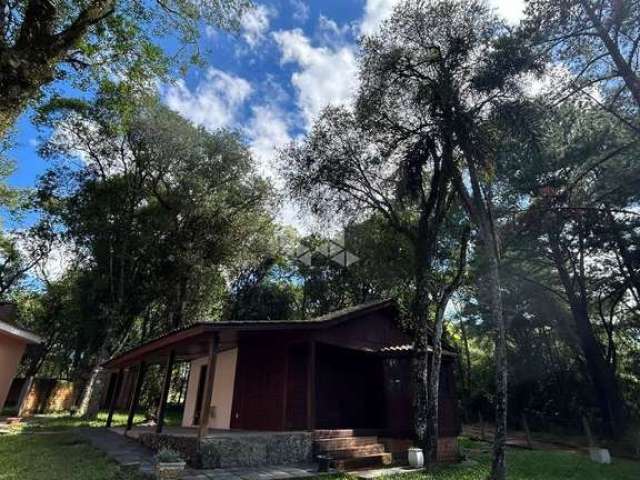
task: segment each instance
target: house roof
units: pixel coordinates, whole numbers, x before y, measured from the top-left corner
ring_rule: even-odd
[[[155,352],[163,350],[172,345],[198,339],[216,332],[262,331],[283,330],[314,330],[327,328],[376,311],[386,310],[395,311],[397,306],[394,300],[390,299],[373,301],[331,312],[327,314],[310,319],[302,320],[266,320],[211,322],[197,322],[189,326],[174,330],[170,332],[112,358],[102,365],[106,368],[116,368],[126,366],[139,359]]]
[[[8,323],[0,320],[0,333],[19,339],[27,343],[37,344],[42,343],[42,339],[35,334],[25,329]]]

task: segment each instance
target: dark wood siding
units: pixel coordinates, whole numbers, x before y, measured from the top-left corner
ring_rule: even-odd
[[[320,344],[318,345],[317,362],[317,428],[383,428],[385,423],[384,394],[384,381],[382,369],[382,358],[377,355]]]
[[[242,332],[238,338],[238,355],[231,423],[231,428],[250,430],[303,430],[307,428],[308,384],[310,344],[315,341],[317,352],[315,375],[315,428],[359,428],[382,429],[390,436],[407,438],[413,435],[413,381],[411,352],[393,351],[388,354],[378,353],[381,347],[411,343],[409,338],[396,327],[393,316],[380,312],[375,312],[366,317],[353,319],[328,328],[315,330]],[[439,413],[440,436],[456,436],[459,430],[458,411],[454,375],[455,358],[443,355]]]
[[[286,428],[293,430],[303,430],[306,428],[307,416],[307,378],[309,355],[309,343],[290,345],[288,349],[287,370],[287,380],[286,419]]]
[[[283,415],[286,355],[285,344],[275,336],[263,334],[257,337],[252,335],[242,339],[239,344],[234,397],[232,411],[231,428],[250,430],[283,430]]]

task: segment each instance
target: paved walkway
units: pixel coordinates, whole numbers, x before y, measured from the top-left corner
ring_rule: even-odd
[[[143,474],[153,476],[154,468],[154,452],[132,439],[123,436],[113,431],[102,428],[85,428],[76,430],[80,436],[90,442],[95,448],[99,449],[123,467],[137,469]],[[287,465],[250,468],[234,468],[203,470],[186,468],[182,480],[276,480],[293,479],[317,476],[317,467],[313,465]]]
[[[314,465],[303,465],[293,466],[289,465],[287,466],[270,466],[250,468],[230,468],[206,470],[187,469],[182,478],[184,480],[271,480],[294,479],[318,476],[317,467]]]
[[[116,433],[104,428],[82,428],[75,431],[83,438],[87,440],[93,446],[103,452],[123,467],[137,470],[144,475],[153,476],[154,464],[154,452],[134,440],[129,439]]]

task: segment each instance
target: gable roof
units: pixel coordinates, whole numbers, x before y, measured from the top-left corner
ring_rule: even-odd
[[[248,331],[257,332],[279,330],[314,330],[328,328],[350,320],[358,318],[373,312],[387,310],[394,313],[397,309],[397,305],[392,298],[378,301],[369,302],[335,311],[308,320],[265,320],[210,322],[197,322],[189,326],[174,330],[114,357],[103,364],[104,368],[113,368],[127,364],[135,359],[165,348],[172,344],[183,342],[216,332],[233,331],[231,332]]]

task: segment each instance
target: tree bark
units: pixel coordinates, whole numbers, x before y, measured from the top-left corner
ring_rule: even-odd
[[[624,432],[627,419],[627,409],[617,379],[614,366],[606,362],[604,351],[593,330],[590,318],[586,292],[578,292],[573,286],[585,281],[581,279],[573,280],[565,265],[557,235],[551,233],[547,236],[557,271],[566,293],[574,322],[576,332],[595,394],[605,431],[610,436],[616,438],[621,436]]]
[[[460,244],[460,251],[457,264],[457,269],[450,283],[444,287],[442,293],[439,297],[436,313],[432,343],[433,349],[431,360],[431,372],[429,386],[430,389],[427,416],[429,423],[429,441],[427,444],[429,448],[428,457],[433,461],[437,460],[439,433],[439,383],[441,367],[442,349],[442,338],[444,330],[444,315],[452,295],[459,287],[463,279],[466,262],[466,254],[470,231],[466,228],[461,237]]]
[[[464,206],[471,220],[477,225],[482,243],[482,251],[488,263],[488,273],[490,297],[489,307],[493,320],[495,332],[495,375],[496,389],[495,412],[495,430],[492,466],[490,477],[493,480],[506,480],[506,467],[505,450],[507,427],[508,361],[506,353],[506,327],[503,316],[500,269],[500,248],[497,231],[493,219],[493,209],[491,197],[487,194],[487,190],[482,188],[480,182],[480,176],[475,163],[475,151],[468,138],[468,132],[458,126],[461,143],[466,159],[471,187],[470,193],[459,171],[455,173],[454,183]]]
[[[622,54],[618,46],[611,37],[602,22],[599,16],[593,8],[590,0],[579,0],[582,6],[589,19],[595,28],[599,38],[600,38],[612,59],[620,75],[625,83],[638,107],[640,107],[640,79],[631,66],[626,60]]]
[[[507,429],[508,365],[506,350],[506,329],[503,316],[500,273],[499,268],[499,255],[496,246],[491,242],[486,250],[491,250],[487,252],[489,263],[489,282],[491,310],[495,326],[495,379],[496,385],[495,420],[496,424],[493,451],[491,478],[495,480],[504,480],[506,476],[506,468],[505,449]]]
[[[427,427],[428,429],[427,414],[429,396],[428,353],[428,347],[429,339],[427,323],[427,316],[428,302],[423,287],[424,281],[424,277],[422,273],[418,273],[416,280],[416,289],[412,315],[415,323],[415,328],[416,334],[414,340],[414,382],[415,386],[414,403],[414,427],[417,439],[420,446],[425,452],[425,461],[428,462],[426,455],[428,448],[426,444],[428,440]]]
[[[84,388],[81,402],[77,413],[81,417],[87,419],[94,419],[99,411],[100,407],[100,401],[108,379],[108,372],[100,365],[108,357],[104,348],[97,360],[96,366],[92,370],[89,379]]]
[[[14,45],[9,45],[0,40],[0,138],[6,135],[18,117],[25,109],[29,103],[40,95],[41,89],[55,79],[59,64],[87,33],[90,28],[112,13],[115,0],[93,0],[62,32],[55,32],[56,18],[59,14],[53,0],[30,0],[25,10],[24,17]]]

